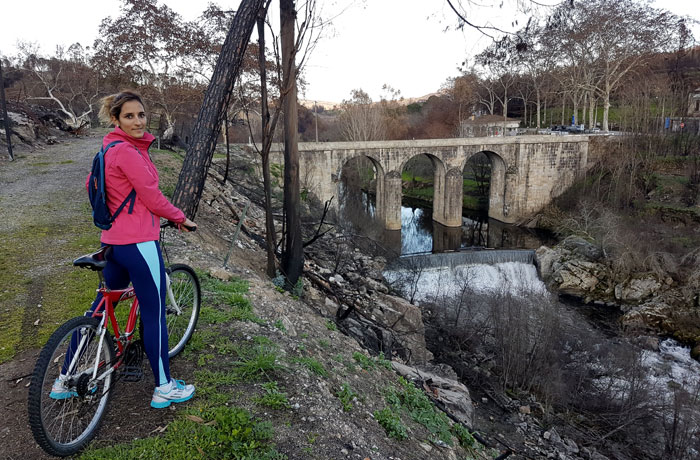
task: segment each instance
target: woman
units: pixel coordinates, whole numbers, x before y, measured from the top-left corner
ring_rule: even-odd
[[[159,242],[161,217],[190,228],[197,227],[195,223],[186,218],[182,211],[171,204],[158,188],[158,173],[148,154],[148,150],[155,138],[145,130],[147,121],[143,101],[138,93],[126,90],[103,99],[99,118],[114,125],[114,130],[103,138],[103,147],[115,141],[122,141],[112,147],[105,156],[105,183],[108,206],[112,214],[132,191],[136,192],[135,201],[118,215],[110,229],[102,231],[101,242],[112,246],[103,273],[106,284],[112,289],[124,289],[131,281],[140,304],[140,312],[144,330],[143,342],[154,376],[156,384],[151,403],[154,408],[168,407],[171,403],[189,400],[194,394],[194,386],[170,378],[168,351],[168,339],[165,315],[166,280]],[[51,398],[64,399],[73,396],[58,377],[52,389]],[[101,299],[100,293],[90,311],[97,307]]]

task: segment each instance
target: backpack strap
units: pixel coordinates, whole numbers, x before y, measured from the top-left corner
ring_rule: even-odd
[[[132,188],[131,192],[127,196],[117,209],[111,218],[109,222],[114,222],[114,221],[126,205],[127,203],[131,203],[128,209],[128,214],[132,214],[135,203],[136,191]],[[103,150],[103,157],[109,149],[115,145],[124,142],[119,140],[109,143]],[[106,195],[103,189],[103,196],[107,196]],[[141,156],[143,156],[139,150],[137,150]],[[103,181],[103,187],[105,185]]]
[[[117,209],[111,219],[113,222],[123,209],[128,202],[132,201],[128,210],[128,214],[132,214],[135,201],[136,193],[135,189],[133,189]]]

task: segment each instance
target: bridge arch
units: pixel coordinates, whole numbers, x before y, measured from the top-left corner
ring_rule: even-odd
[[[467,166],[472,158],[479,154],[485,154],[490,163],[491,168],[490,172],[488,198],[488,216],[503,221],[507,215],[508,211],[506,204],[506,174],[508,170],[508,166],[506,160],[503,155],[491,150],[484,149],[476,151],[464,157],[464,161],[461,166],[462,172]]]
[[[433,188],[432,219],[441,221],[444,214],[445,203],[444,202],[444,186],[446,179],[447,167],[443,160],[434,154],[426,152],[418,152],[403,159],[399,165],[398,170],[400,176],[410,161],[418,157],[428,157],[433,168]],[[401,192],[403,196],[402,188]]]

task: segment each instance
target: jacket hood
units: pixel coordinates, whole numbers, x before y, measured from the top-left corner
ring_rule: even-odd
[[[145,132],[143,137],[139,139],[133,137],[124,132],[120,127],[115,127],[113,131],[106,135],[103,140],[103,147],[112,142],[119,141],[127,142],[135,146],[138,150],[147,151],[155,139],[153,135],[148,132]]]

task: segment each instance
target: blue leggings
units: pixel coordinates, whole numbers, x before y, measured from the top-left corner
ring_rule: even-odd
[[[144,348],[149,360],[157,386],[168,383],[170,379],[168,352],[168,338],[165,314],[166,280],[164,265],[158,240],[124,245],[113,245],[107,257],[108,262],[103,271],[104,278],[107,286],[111,289],[125,289],[131,281],[138,299],[144,334],[143,340]],[[86,316],[90,316],[102,299],[102,294],[98,294]]]

